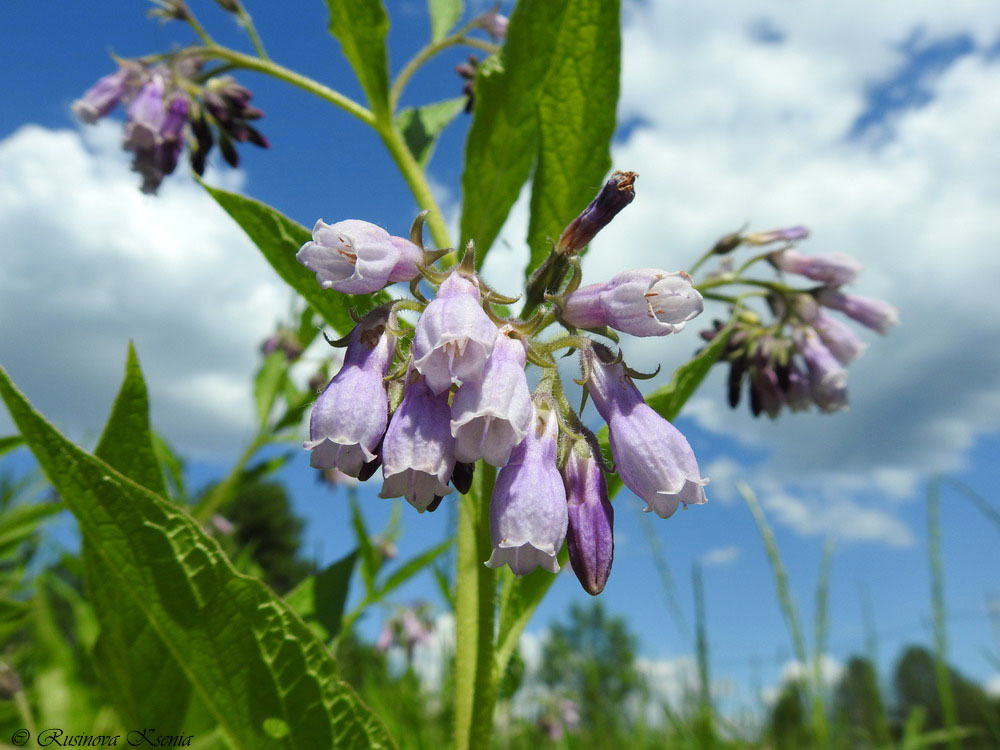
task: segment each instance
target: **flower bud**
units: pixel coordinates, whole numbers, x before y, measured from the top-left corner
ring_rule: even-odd
[[[606,479],[592,448],[586,440],[574,442],[561,473],[563,478],[568,506],[568,527],[567,544],[571,566],[585,591],[596,596],[604,589],[611,570],[614,553],[613,523],[614,519],[613,508],[609,500]]]
[[[368,314],[355,328],[350,335],[342,367],[316,401],[310,419],[310,439],[302,445],[312,451],[311,466],[322,469],[336,468],[351,477],[357,477],[365,464],[375,458],[375,451],[385,432],[388,419],[388,397],[384,380],[393,359],[395,339],[386,329],[389,315],[387,307],[379,307]]]
[[[685,323],[703,312],[703,301],[700,294],[692,285],[690,276],[682,271],[670,273],[657,269],[639,269],[618,274],[607,282],[582,287],[566,296],[561,310],[562,319],[570,325],[580,328],[598,328],[606,325],[623,332],[642,337],[665,335],[683,330]]]
[[[750,390],[751,412],[755,417],[764,412],[772,419],[778,418],[783,402],[783,398],[780,390],[776,371],[770,367],[753,367],[750,371]]]
[[[801,354],[807,365],[813,401],[824,411],[831,412],[846,406],[846,388],[847,372],[826,346],[822,342],[813,328],[803,327],[796,331],[796,340]]]
[[[492,465],[500,467],[506,464],[513,448],[523,440],[529,427],[532,413],[531,398],[525,373],[526,353],[522,340],[508,336],[512,329],[505,327],[496,338],[492,353],[485,366],[481,380],[465,382],[455,394],[451,409],[451,431],[456,439],[455,454],[458,461],[470,463],[482,458]]]
[[[884,335],[888,333],[889,329],[899,323],[899,313],[898,309],[884,300],[854,295],[846,294],[837,289],[825,288],[818,292],[817,299],[821,305],[839,310],[857,322]]]
[[[786,249],[770,254],[769,259],[773,266],[784,272],[798,274],[813,280],[836,286],[854,282],[863,265],[853,257],[838,253],[808,256],[791,249]]]
[[[496,40],[503,40],[506,36],[509,23],[509,19],[495,10],[491,10],[480,15],[474,22]]]
[[[445,496],[451,492],[448,482],[455,467],[454,442],[450,429],[450,414],[447,389],[435,395],[426,381],[417,371],[411,369],[401,404],[394,413],[384,438],[382,452],[384,484],[379,496],[385,498],[404,496],[419,512],[424,512],[434,501],[436,496]],[[354,408],[365,404],[358,400]]]
[[[638,175],[634,172],[615,171],[600,192],[583,211],[567,225],[559,239],[556,249],[557,254],[572,255],[577,253],[591,242],[595,235],[603,228],[625,207],[635,198],[634,182]]]
[[[611,451],[619,474],[624,484],[647,504],[646,511],[654,510],[661,518],[671,517],[681,502],[685,505],[706,503],[704,487],[709,479],[701,478],[694,453],[682,434],[648,405],[620,362],[616,362],[607,348],[596,344],[580,353],[589,393],[598,411],[609,426]]]
[[[325,289],[333,289],[348,294],[363,294],[375,292],[394,282],[414,279],[420,274],[417,265],[423,261],[423,254],[417,246],[405,239],[391,236],[382,228],[364,221],[346,220],[330,225],[318,220],[312,232],[313,240],[304,244],[296,254],[296,260],[315,273],[320,286]]]
[[[558,424],[555,412],[547,403],[536,400],[531,425],[525,438],[513,451],[509,462],[498,474],[490,505],[490,526],[493,551],[486,565],[494,569],[507,563],[516,575],[525,575],[540,566],[553,573],[559,570],[557,556],[566,535],[568,520],[566,493],[556,463]]]
[[[808,228],[804,226],[795,226],[793,227],[783,228],[751,233],[743,236],[742,240],[748,244],[754,246],[758,246],[770,244],[781,241],[786,242],[792,242],[807,238],[810,232]]]
[[[784,391],[784,398],[789,408],[796,412],[808,410],[813,401],[808,377],[793,364],[790,364],[787,387]]]
[[[428,305],[421,315],[415,329],[412,349],[415,368],[426,377],[428,385],[435,394],[448,389],[453,382],[481,381],[486,362],[493,350],[498,330],[482,308],[479,284],[477,279],[456,270],[440,286],[436,296]]]

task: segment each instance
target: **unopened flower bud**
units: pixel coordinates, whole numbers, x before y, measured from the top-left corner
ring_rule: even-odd
[[[863,265],[853,257],[838,253],[808,256],[791,249],[784,249],[771,254],[769,260],[775,267],[784,272],[797,274],[813,280],[836,286],[854,282]]]
[[[486,362],[493,350],[498,333],[497,327],[482,309],[480,287],[477,279],[455,269],[440,286],[435,297],[427,306],[421,315],[415,329],[412,350],[415,368],[425,376],[432,391],[436,394],[448,389],[453,382],[481,381]]]
[[[447,389],[435,394],[423,376],[413,370],[408,377],[402,402],[393,415],[383,441],[382,454],[384,484],[379,496],[385,498],[404,497],[420,512],[427,510],[437,496],[445,496],[451,492],[448,482],[455,466],[454,443],[450,428],[450,414]],[[365,402],[357,401],[355,408]]]
[[[587,389],[598,411],[609,426],[611,451],[619,474],[624,484],[647,504],[646,511],[654,510],[661,518],[670,518],[680,504],[701,504],[706,502],[704,487],[709,479],[701,478],[695,456],[688,442],[678,430],[646,404],[640,392],[626,372],[623,364],[615,361],[609,349],[596,344],[579,352],[587,380]]]
[[[670,273],[657,269],[639,269],[618,274],[607,282],[582,287],[566,296],[561,309],[561,317],[567,324],[580,328],[597,328],[607,325],[617,330],[641,337],[665,335],[683,330],[685,324],[703,311],[703,298],[693,286],[689,275],[682,271]]]
[[[532,413],[531,397],[525,372],[526,354],[523,342],[519,338],[510,337],[511,329],[506,326],[496,338],[492,353],[487,362],[480,380],[466,382],[457,390],[452,403],[451,430],[456,439],[455,452],[458,461],[471,463],[482,458],[494,466],[500,467],[506,464],[513,448],[523,440],[529,427]]]
[[[384,378],[392,362],[395,345],[395,337],[386,330],[389,314],[387,308],[381,306],[368,314],[352,331],[341,368],[316,401],[310,419],[310,439],[302,445],[312,451],[311,466],[322,469],[337,468],[349,476],[357,477],[365,464],[375,458],[375,451],[385,432],[388,419],[388,398]]]
[[[532,422],[525,439],[515,448],[508,463],[498,474],[490,504],[490,526],[493,551],[486,565],[494,569],[507,563],[516,575],[525,575],[540,566],[553,573],[559,570],[557,556],[566,535],[568,519],[566,493],[556,463],[558,424],[555,412],[547,403],[536,400]]]
[[[601,467],[588,440],[574,441],[561,473],[563,478],[568,506],[568,527],[567,544],[571,566],[585,591],[595,596],[603,590],[610,574],[614,553],[614,541],[613,532],[614,512],[608,497],[607,483]]]
[[[610,223],[615,216],[635,198],[634,183],[639,174],[632,172],[615,171],[599,193],[583,211],[567,225],[558,241],[556,252],[563,255],[574,255],[588,245],[599,231]]]
[[[394,282],[411,280],[419,275],[418,265],[424,259],[421,250],[407,239],[392,236],[382,228],[368,222],[356,220],[346,220],[330,225],[318,220],[312,232],[313,240],[304,244],[296,254],[296,259],[314,273],[322,289],[333,289],[348,294],[363,294],[375,292]]]
[[[474,22],[496,40],[503,40],[506,36],[509,23],[509,19],[495,10],[491,10],[480,15]]]
[[[758,246],[770,244],[777,242],[793,242],[807,238],[811,232],[804,225],[777,229],[751,233],[743,236],[743,241],[752,246]]]
[[[824,306],[839,310],[854,320],[863,325],[882,334],[887,334],[890,328],[899,324],[899,310],[889,303],[880,299],[847,294],[832,288],[824,288],[817,293],[817,300]]]

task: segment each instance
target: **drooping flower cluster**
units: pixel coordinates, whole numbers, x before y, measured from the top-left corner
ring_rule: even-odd
[[[91,124],[108,115],[120,104],[125,107],[126,121],[123,133],[123,148],[134,154],[131,168],[142,176],[141,191],[155,194],[165,176],[175,172],[185,143],[189,144],[190,165],[198,175],[203,174],[208,154],[216,139],[226,161],[235,167],[240,160],[232,141],[247,142],[266,148],[270,143],[248,122],[262,117],[264,113],[249,104],[252,94],[229,77],[210,78],[206,84],[200,81],[201,60],[192,56],[179,56],[169,64],[150,64],[136,60],[121,60],[117,71],[102,78],[72,105],[73,112],[83,122]]]
[[[730,324],[715,320],[713,329],[701,334],[709,342],[724,331],[728,338],[723,360],[729,362],[728,399],[732,408],[738,405],[745,381],[748,385],[750,410],[755,417],[763,413],[774,419],[785,408],[800,412],[814,405],[824,412],[833,412],[847,407],[847,365],[862,355],[868,346],[833,311],[840,312],[859,323],[884,335],[898,322],[898,310],[883,300],[853,295],[842,288],[856,280],[863,266],[854,258],[841,254],[804,255],[795,249],[794,243],[809,236],[808,230],[801,226],[742,235],[729,235],[717,244],[715,253],[729,253],[741,244],[760,247],[782,242],[782,246],[761,256],[780,272],[810,279],[819,285],[798,289],[775,282],[765,297],[775,320],[768,326],[752,311],[741,309]],[[728,269],[715,277],[725,281]]]
[[[446,252],[423,249],[421,215],[407,240],[362,221],[319,222],[296,258],[314,273],[321,287],[349,294],[371,294],[397,281],[409,281],[415,299],[389,301],[365,314],[350,333],[333,345],[346,347],[343,365],[319,396],[311,414],[308,448],[313,466],[367,479],[381,466],[383,498],[403,497],[419,511],[434,511],[453,487],[467,493],[476,461],[499,467],[490,501],[491,567],[509,566],[518,576],[540,567],[556,573],[564,541],[572,567],[585,590],[595,595],[605,588],[614,558],[613,517],[606,477],[608,469],[598,441],[568,404],[552,353],[561,348],[579,349],[585,388],[608,427],[611,454],[622,482],[663,519],[682,505],[705,503],[704,485],[692,449],[678,430],[645,403],[620,355],[576,332],[581,328],[615,336],[612,329],[641,336],[662,336],[682,331],[686,323],[702,311],[702,299],[687,273],[647,269],[622,273],[605,283],[582,287],[575,254],[632,199],[634,173],[615,173],[592,205],[567,228],[566,236],[579,239],[557,247],[565,278],[551,273],[530,283],[542,301],[527,319],[501,317],[496,307],[517,301],[497,293],[477,274],[472,244],[459,264],[441,270],[434,266]],[[569,331],[564,337],[541,341],[538,335],[556,320]],[[534,393],[529,387],[526,366],[538,365],[542,373]],[[420,312],[413,328],[399,316],[402,311]],[[424,296],[422,284],[436,289],[430,301]]]

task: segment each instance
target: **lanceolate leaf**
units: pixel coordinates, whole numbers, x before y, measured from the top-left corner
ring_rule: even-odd
[[[359,555],[356,549],[316,574],[307,577],[285,596],[285,601],[299,616],[313,627],[324,641],[330,641],[339,634],[350,582]]]
[[[303,244],[312,238],[308,230],[269,206],[250,198],[206,185],[203,186],[243,229],[283,280],[301,295],[338,334],[347,333],[354,325],[348,310],[348,300],[353,308],[364,311],[389,299],[385,294],[347,296],[335,291],[321,289],[314,274],[295,260],[295,254]]]
[[[414,108],[408,108],[401,111],[397,117],[397,123],[411,152],[424,170],[430,161],[438,138],[441,133],[465,107],[464,96]]]
[[[531,255],[527,271],[533,270],[550,253],[550,240],[557,240],[564,227],[585,208],[600,189],[611,165],[610,144],[615,130],[620,71],[620,9],[618,0],[573,0],[561,24],[553,64],[538,102],[539,130],[538,159],[532,181],[531,214],[528,237]]]
[[[218,546],[185,512],[70,443],[33,408],[0,369],[0,393],[14,421],[45,472],[116,581],[119,596],[128,597],[139,606],[236,747],[266,750],[273,748],[381,748],[395,746],[382,725],[349,688],[337,679],[333,658],[308,626],[260,582],[237,573]]]
[[[498,57],[489,58],[478,70],[475,92],[474,115],[466,143],[465,166],[462,181],[463,202],[461,224],[461,247],[471,238],[475,240],[481,258],[489,250],[529,175],[537,153],[538,141],[538,102],[546,83],[547,74],[553,66],[560,33],[571,0],[520,0],[512,14],[505,43]]]
[[[463,11],[463,0],[428,0],[428,7],[431,19],[432,35],[432,41],[437,41],[444,38],[460,19]]]
[[[386,43],[389,21],[381,0],[326,0],[330,15],[329,31],[340,43],[345,56],[353,68],[375,115],[388,113],[389,68]]]
[[[158,726],[163,734],[180,734],[191,693],[190,683],[160,634],[150,626],[142,609],[130,598],[122,595],[119,582],[105,559],[95,549],[95,541],[85,532],[82,547],[82,558],[89,597],[99,624],[100,632],[94,647],[95,662],[101,665],[98,675],[123,722],[132,726]],[[166,494],[164,476],[155,451],[148,419],[148,395],[134,347],[129,345],[125,377],[95,454],[131,480],[160,495]]]
[[[657,389],[647,396],[645,400],[656,412],[668,420],[673,421],[680,412],[683,406],[707,375],[712,366],[722,354],[732,332],[732,327],[728,326],[721,331],[700,353],[679,368],[675,373],[670,383]],[[608,428],[604,425],[597,434],[603,453],[610,457],[610,449],[608,439]],[[612,474],[607,477],[609,494],[612,498],[621,488],[622,484],[618,474]]]

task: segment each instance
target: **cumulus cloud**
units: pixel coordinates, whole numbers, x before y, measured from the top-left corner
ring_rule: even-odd
[[[4,272],[0,277],[0,320],[5,322],[0,348],[0,360],[37,406],[77,440],[93,441],[103,425],[123,371],[126,341],[134,340],[150,389],[154,424],[189,455],[215,459],[235,454],[251,428],[252,409],[249,376],[256,359],[256,346],[288,308],[288,292],[238,226],[191,180],[181,174],[166,181],[158,197],[143,196],[120,148],[120,130],[111,122],[78,132],[26,125],[0,143],[0,234],[4,239]],[[239,177],[228,176],[224,187],[237,188]],[[2,413],[0,430],[9,431],[9,417]],[[220,176],[209,174],[209,180],[220,185]]]
[[[706,566],[723,566],[730,565],[741,557],[742,551],[740,547],[732,545],[709,548],[700,558],[701,563]]]

